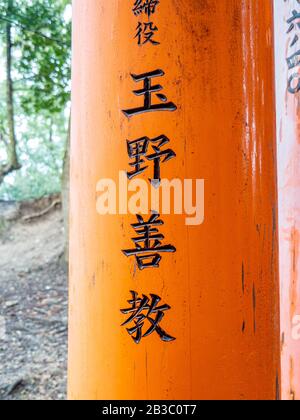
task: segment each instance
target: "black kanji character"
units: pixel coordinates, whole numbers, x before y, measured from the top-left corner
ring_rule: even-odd
[[[289,23],[289,28],[287,32],[288,33],[290,33],[295,27],[296,26],[300,29],[300,12],[298,12],[295,10],[292,11],[292,15],[287,21],[288,25]],[[299,21],[298,22],[294,22],[298,19],[299,19]]]
[[[139,23],[137,27],[137,32],[135,37],[138,41],[138,45],[141,46],[149,42],[150,43],[155,46],[160,44],[161,43],[157,41],[153,39],[153,38],[155,34],[158,30],[157,26],[155,26],[153,22],[144,23],[140,22]]]
[[[146,162],[143,158],[154,162],[154,173],[153,178],[151,181],[153,185],[159,185],[161,180],[161,162],[166,162],[177,156],[176,153],[171,149],[162,150],[162,147],[166,145],[170,141],[164,134],[155,138],[151,139],[147,137],[143,137],[139,139],[132,141],[127,141],[127,145],[128,153],[129,157],[135,160],[129,165],[134,167],[134,171],[128,172],[127,173],[128,178],[131,179],[140,174],[144,172],[148,167],[142,165]],[[152,146],[153,152],[147,155],[150,143]]]
[[[155,92],[159,92],[164,88],[159,84],[152,86],[151,82],[152,78],[160,77],[165,75],[164,71],[159,69],[152,72],[145,73],[139,75],[131,74],[132,79],[136,82],[144,81],[144,85],[143,89],[132,91],[137,96],[144,96],[144,105],[141,107],[125,110],[122,112],[129,118],[134,115],[150,112],[159,111],[169,111],[169,112],[177,110],[177,106],[172,102],[167,102],[168,100],[166,96],[162,94],[156,93],[157,98],[163,103],[152,105],[152,94]]]
[[[295,73],[289,78],[288,83],[288,89],[289,93],[294,94],[298,93],[300,90],[300,75],[299,73]],[[294,83],[296,79],[297,83],[297,84]]]
[[[289,57],[287,58],[287,62],[289,70],[290,70],[296,67],[300,64],[300,50],[298,51]]]
[[[296,27],[297,26],[299,30],[300,28],[300,13],[295,10],[293,10],[292,13],[292,17],[287,20],[287,22],[289,25],[289,27],[287,33],[290,34]],[[290,47],[292,47],[298,42],[299,38],[298,34],[295,34],[292,41],[290,45]]]
[[[135,0],[133,11],[136,16],[141,14],[144,13],[150,18],[150,16],[156,12],[156,8],[160,2],[159,0]]]
[[[172,308],[167,304],[159,306],[158,305],[161,301],[160,297],[154,294],[150,294],[152,301],[146,296],[144,295],[140,299],[137,292],[131,290],[132,299],[127,302],[132,306],[127,309],[122,309],[121,313],[125,315],[130,315],[128,319],[121,326],[126,326],[134,322],[134,327],[126,328],[130,336],[132,336],[133,341],[137,344],[141,343],[142,338],[146,338],[155,332],[159,335],[160,339],[165,342],[171,342],[177,340],[165,332],[160,326],[160,324],[166,312]],[[151,324],[147,331],[143,334],[143,328],[147,320]]]
[[[141,215],[137,215],[138,223],[132,224],[133,229],[135,230],[138,236],[132,239],[136,247],[135,249],[123,250],[124,255],[127,257],[135,256],[139,269],[142,270],[150,268],[158,268],[162,258],[160,254],[163,253],[172,253],[176,252],[176,248],[171,245],[162,246],[162,240],[164,239],[164,235],[160,234],[157,226],[165,225],[163,221],[159,219],[160,215],[154,213],[146,223]]]

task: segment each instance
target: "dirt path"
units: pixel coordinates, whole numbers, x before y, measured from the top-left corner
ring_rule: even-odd
[[[26,399],[37,400],[44,399],[57,400],[66,398],[66,365],[67,343],[67,274],[62,262],[63,246],[63,234],[62,213],[57,210],[38,220],[33,223],[26,224],[19,221],[0,234],[0,399],[11,399],[15,400]]]

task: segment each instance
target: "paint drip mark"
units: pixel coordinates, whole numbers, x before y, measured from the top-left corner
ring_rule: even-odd
[[[245,293],[245,272],[244,263],[242,263],[242,289],[244,295]]]
[[[246,322],[244,321],[243,320],[242,329],[242,333],[245,333],[246,326]]]
[[[284,350],[285,342],[285,332],[283,332],[281,338],[281,352],[285,351]]]
[[[272,211],[272,221],[273,233],[276,233],[277,231],[277,212],[276,208],[273,208]]]
[[[242,262],[242,271],[241,275],[242,279],[242,290],[243,298],[245,295],[245,269],[244,262]],[[246,323],[245,319],[243,319],[242,328],[242,334],[244,334],[246,329]],[[245,316],[245,315],[246,314],[242,315]],[[244,310],[243,311],[244,313]]]
[[[281,392],[279,378],[278,372],[277,371],[276,378],[276,401],[280,401],[281,399]]]
[[[276,269],[275,264],[276,248],[278,244],[277,239],[277,212],[275,208],[273,208],[272,211],[272,221],[273,219],[272,226],[272,246],[271,265],[271,272],[274,273]]]
[[[252,299],[253,301],[253,321],[254,335],[256,332],[256,288],[254,283],[253,285]]]

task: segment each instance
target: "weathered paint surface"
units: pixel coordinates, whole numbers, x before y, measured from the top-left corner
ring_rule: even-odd
[[[71,162],[71,228],[69,398],[76,399],[272,399],[280,398],[280,357],[276,170],[276,142],[273,61],[273,13],[271,0],[163,0],[155,19],[163,42],[158,48],[136,46],[133,39],[136,19],[131,10],[131,2],[122,0],[74,0],[73,104]],[[178,156],[163,169],[167,178],[204,178],[206,182],[205,224],[198,227],[185,227],[184,216],[165,216],[164,234],[177,248],[177,253],[163,258],[160,270],[140,272],[120,251],[130,244],[132,216],[99,217],[96,212],[96,184],[100,178],[117,179],[119,169],[127,169],[126,139],[133,139],[145,135],[155,137],[160,126],[170,138]],[[119,311],[129,298],[129,290],[136,290],[146,294],[156,292],[173,308],[164,319],[164,327],[178,339],[172,343],[162,343],[155,334],[136,346],[120,324],[125,320]],[[135,118],[130,125],[121,110],[141,103],[132,93],[134,87],[129,73],[142,73],[162,68],[167,75],[162,81],[167,97],[178,105],[177,113],[153,114]]]
[[[300,92],[294,95],[287,91],[289,74],[286,58],[299,50],[299,43],[292,48],[289,47],[296,32],[287,33],[289,28],[287,21],[292,15],[293,10],[300,12],[300,3],[296,0],[275,0],[276,70],[277,90],[278,168],[279,202],[280,271],[281,293],[281,326],[282,348],[282,397],[287,400],[294,399],[300,400],[300,260],[299,256],[300,250]]]

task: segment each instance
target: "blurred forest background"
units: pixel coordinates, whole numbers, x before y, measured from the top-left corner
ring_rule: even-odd
[[[0,399],[66,399],[67,311],[67,230],[69,163],[70,103],[71,20],[72,16],[71,0],[0,0]]]
[[[64,157],[67,141],[68,126],[70,117],[70,67],[71,45],[71,9],[70,0],[0,0],[0,40],[1,50],[0,85],[0,199],[9,200],[21,200],[38,197],[60,191]]]

